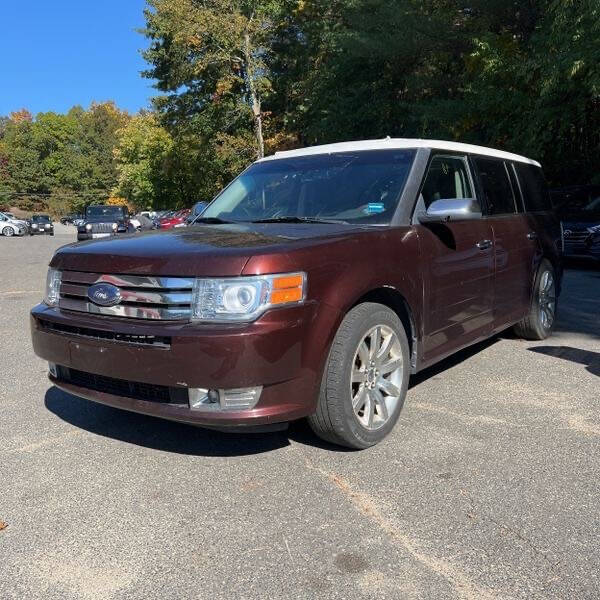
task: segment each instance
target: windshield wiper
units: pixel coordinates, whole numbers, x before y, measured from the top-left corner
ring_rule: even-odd
[[[225,220],[218,217],[200,217],[195,218],[190,224],[191,225],[198,223],[215,224],[230,224],[234,222],[232,221]]]
[[[322,219],[314,217],[288,216],[283,216],[279,217],[275,217],[255,220],[251,223],[309,223],[332,224],[348,224],[348,221],[333,219]]]

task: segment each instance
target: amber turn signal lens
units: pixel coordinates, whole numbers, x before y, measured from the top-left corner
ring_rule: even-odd
[[[303,284],[303,275],[292,275],[290,276],[284,276],[274,279],[273,284],[273,289],[278,290],[294,288],[302,288]]]
[[[270,297],[270,304],[275,305],[302,301],[304,297],[304,276],[301,274],[294,274],[274,278],[272,286],[273,288]]]
[[[302,288],[293,288],[295,289],[273,291],[271,295],[271,304],[279,304],[291,302],[297,302],[302,300]]]

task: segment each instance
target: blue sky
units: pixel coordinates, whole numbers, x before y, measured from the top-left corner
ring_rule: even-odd
[[[33,113],[49,111],[65,112],[72,106],[78,104],[87,107],[91,101],[114,100],[119,107],[134,112],[149,105],[149,98],[156,94],[151,81],[141,77],[140,71],[147,67],[139,51],[147,46],[147,40],[134,30],[144,26],[143,9],[145,4],[144,0],[7,0],[0,3],[0,20],[2,27],[0,38],[0,54],[2,66],[0,70],[0,116],[25,107]]]

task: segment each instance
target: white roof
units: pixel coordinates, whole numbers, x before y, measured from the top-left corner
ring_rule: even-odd
[[[523,156],[495,149],[480,146],[449,141],[424,139],[398,138],[388,138],[383,139],[345,142],[309,147],[295,150],[276,152],[274,155],[261,159],[265,161],[285,158],[334,153],[389,149],[404,149],[425,148],[483,155],[531,164],[540,167],[539,163]]]

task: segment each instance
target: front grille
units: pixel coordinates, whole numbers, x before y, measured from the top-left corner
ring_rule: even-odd
[[[188,404],[188,396],[187,389],[164,386],[131,381],[113,378],[59,366],[57,368],[59,380],[83,388],[113,395],[152,402],[178,404]]]
[[[113,223],[91,223],[92,227],[91,232],[94,233],[112,233],[113,231]]]
[[[40,319],[38,323],[46,330],[59,333],[63,333],[79,337],[84,337],[90,339],[105,340],[113,342],[155,347],[156,348],[170,348],[171,344],[171,338],[167,336],[141,335],[113,332],[75,326],[52,322]]]
[[[190,319],[194,280],[190,278],[182,278],[102,274],[71,271],[63,271],[60,288],[59,309],[130,318],[173,321]],[[109,283],[119,288],[121,300],[114,306],[101,306],[91,301],[88,296],[89,287],[98,283]]]
[[[564,236],[565,243],[580,243],[585,241],[591,236],[590,232],[584,231],[570,231],[570,233],[565,233]]]

